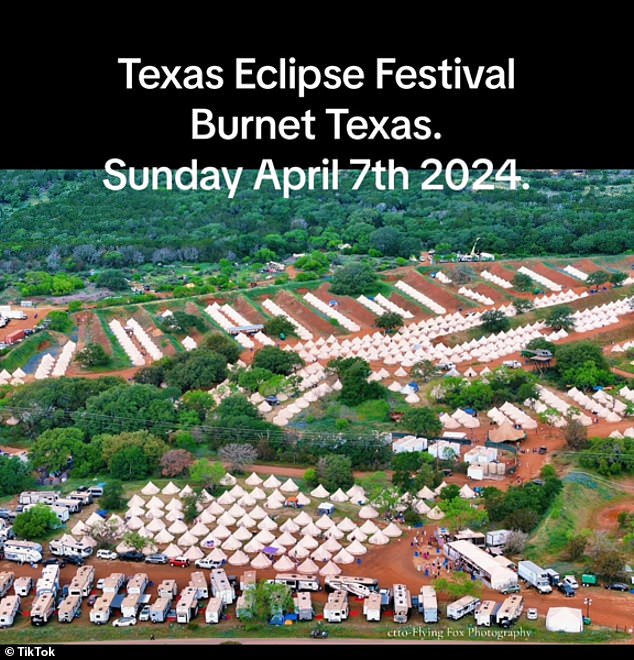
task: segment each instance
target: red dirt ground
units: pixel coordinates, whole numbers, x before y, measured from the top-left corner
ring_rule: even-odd
[[[466,286],[473,289],[480,294],[485,295],[493,299],[496,305],[507,304],[509,303],[509,299],[503,294],[503,289],[478,282],[476,285],[468,284]]]
[[[285,291],[282,291],[275,296],[274,301],[292,317],[316,335],[322,335],[327,337],[331,334],[340,334],[343,329],[332,325],[327,321],[313,312],[305,305],[289,293]]]
[[[374,330],[375,315],[368,309],[351,297],[335,295],[330,292],[330,283],[324,283],[316,290],[312,292],[319,299],[327,303],[331,300],[336,300],[338,304],[337,310],[360,325],[364,329],[370,328]]]
[[[393,292],[388,298],[395,304],[410,312],[414,315],[416,321],[426,319],[431,317],[431,315],[425,312],[426,311],[414,302],[395,292]],[[406,320],[406,323],[412,322],[412,320]]]
[[[445,285],[435,285],[431,279],[422,276],[413,270],[409,270],[401,279],[411,286],[415,288],[425,295],[426,295],[437,303],[445,307],[448,313],[457,311],[458,307],[465,307],[460,301],[452,295]]]
[[[0,340],[4,340],[6,336],[16,331],[33,328],[39,324],[51,311],[55,311],[59,308],[48,306],[39,306],[36,308],[20,308],[28,318],[20,320],[16,319],[12,319],[5,327],[0,329]]]
[[[584,259],[579,261],[575,261],[573,265],[580,270],[586,273],[590,274],[590,273],[598,271],[602,269],[589,259]]]
[[[138,306],[134,314],[134,317],[139,323],[159,349],[162,350],[165,355],[174,355],[177,351],[169,340],[156,325],[154,320],[150,313],[144,308],[142,306]]]
[[[618,516],[621,512],[630,513],[634,513],[634,502],[620,502],[622,503],[609,505],[597,512],[594,523],[597,529],[608,531],[615,531],[618,527]]]
[[[251,324],[262,324],[266,321],[248,302],[241,298],[237,298],[231,302],[231,306],[240,314],[246,318]]]
[[[512,283],[514,277],[517,273],[517,270],[514,265],[508,264],[504,265],[500,263],[494,262],[489,262],[482,264],[483,268],[482,269],[486,268],[489,272],[508,281]]]
[[[567,289],[571,288],[574,289],[580,287],[580,281],[560,271],[553,268],[550,268],[538,262],[531,262],[526,266],[533,271],[549,279]]]

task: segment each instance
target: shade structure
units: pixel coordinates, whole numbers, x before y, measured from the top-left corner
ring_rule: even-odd
[[[332,553],[322,547],[320,547],[311,552],[310,556],[314,561],[318,561],[324,563],[329,562],[332,558]]]
[[[302,536],[297,545],[300,545],[310,550],[319,547],[319,542],[315,538],[309,535],[304,535],[306,536]]]
[[[263,500],[267,499],[267,495],[266,494],[261,488],[257,487],[254,487],[249,494],[253,499],[258,500]]]
[[[295,562],[285,555],[277,560],[273,565],[273,568],[277,571],[282,572],[286,572],[291,571],[295,569]]]
[[[126,527],[131,530],[137,530],[144,526],[144,525],[143,521],[139,518],[135,516],[129,519],[128,519],[126,523]]]
[[[271,489],[279,488],[281,486],[281,482],[274,476],[276,475],[270,475],[262,484],[264,488]]]
[[[389,537],[380,530],[369,537],[368,542],[374,545],[384,545],[389,543]]]
[[[248,514],[253,520],[260,520],[266,517],[267,515],[266,511],[257,504]]]
[[[165,506],[164,502],[159,498],[156,496],[154,496],[150,498],[151,499],[147,502],[146,507],[149,509],[157,508],[162,510]]]
[[[293,560],[301,560],[309,556],[310,551],[307,547],[302,546],[298,543],[293,547],[288,549],[286,554]]]
[[[128,507],[138,506],[139,507],[144,507],[145,505],[145,500],[135,493],[128,501],[127,504]]]
[[[212,503],[207,506],[206,511],[215,516],[222,515],[225,511],[224,507],[214,500]]]
[[[342,571],[341,568],[331,561],[330,561],[319,570],[319,574],[323,576],[333,576],[341,574]]]
[[[310,495],[316,498],[320,499],[324,499],[329,497],[329,492],[324,488],[322,484],[320,484],[310,492]]]
[[[227,538],[221,545],[222,549],[229,552],[234,551],[242,547],[242,541],[236,538],[232,535]]]
[[[213,515],[206,510],[204,511],[203,511],[199,517],[199,521],[203,523],[204,524],[210,524],[215,522],[216,518],[217,517]]]
[[[154,518],[146,525],[146,529],[150,531],[155,533],[163,530],[166,526],[164,522],[159,518]]]
[[[205,555],[199,548],[195,546],[191,546],[184,554],[185,557],[191,561],[196,561],[194,560],[200,559]]]
[[[327,538],[331,538],[338,539],[342,538],[344,536],[344,532],[339,529],[336,525],[334,525],[323,532],[323,536]]]
[[[181,511],[183,510],[183,506],[182,502],[178,499],[177,498],[173,498],[166,504],[165,508],[170,511]]]
[[[226,553],[219,548],[214,548],[207,556],[209,560],[216,562],[226,561],[227,557]]]
[[[258,522],[249,515],[250,514],[246,514],[240,518],[236,523],[238,527],[242,527],[248,529],[255,528]]]
[[[265,545],[273,541],[275,537],[270,531],[266,530],[262,530],[256,534],[253,538],[257,541]]]
[[[168,511],[164,517],[167,521],[172,522],[179,520],[184,520],[184,512],[177,510],[171,510],[173,511]],[[161,510],[153,510],[156,511],[161,512]],[[159,517],[161,516],[156,516]]]
[[[260,552],[251,560],[250,564],[252,568],[261,570],[269,568],[272,566],[272,561],[265,555]]]
[[[241,550],[237,550],[228,558],[227,562],[232,565],[239,566],[243,566],[249,564],[249,559],[248,555]]]
[[[245,483],[245,484],[251,487],[259,486],[259,485],[263,483],[263,480],[254,472],[253,472],[246,478]]]
[[[237,502],[241,507],[245,507],[249,508],[256,505],[256,499],[249,493],[244,494]]]
[[[250,554],[257,553],[261,551],[265,544],[263,544],[253,538],[244,545],[242,549],[246,552]]]
[[[284,493],[294,493],[298,492],[299,488],[297,484],[290,478],[289,478],[281,485],[280,490]]]
[[[273,530],[278,528],[278,524],[272,520],[268,515],[257,524],[257,528],[261,530]]]
[[[435,498],[435,494],[431,489],[426,486],[425,486],[416,493],[417,497],[430,500]]]
[[[437,506],[436,506],[427,513],[427,517],[433,520],[440,520],[444,518],[445,516],[444,512]]]
[[[237,539],[243,542],[247,541],[253,537],[253,533],[249,531],[246,527],[242,526],[237,528],[233,535]]]
[[[160,489],[154,484],[150,481],[141,489],[141,493],[148,496],[155,495],[160,492]]]
[[[161,489],[161,493],[164,495],[174,495],[180,492],[180,491],[179,487],[174,484],[171,480],[168,484]]]
[[[365,519],[378,518],[379,514],[373,507],[369,505],[365,505],[360,509],[358,514],[360,518]]]
[[[323,530],[329,529],[331,527],[335,525],[334,521],[327,515],[323,514],[315,523],[317,527]]]
[[[359,527],[360,531],[367,535],[373,534],[379,531],[380,528],[371,520],[367,520]]]
[[[198,543],[198,539],[188,531],[179,537],[177,542],[179,546],[184,547],[188,547]]]
[[[315,536],[319,535],[321,530],[311,521],[308,525],[304,526],[300,532],[301,535],[306,535]]]
[[[283,502],[282,502],[275,498],[270,497],[266,500],[265,504],[265,507],[272,510],[283,508]]]
[[[341,521],[337,524],[338,529],[345,533],[350,532],[357,528],[357,526],[350,518],[346,517]]]
[[[226,526],[219,524],[212,532],[214,537],[219,540],[223,540],[229,537],[231,534],[230,530]]]
[[[291,519],[287,519],[279,528],[283,532],[287,532],[291,534],[298,532],[300,530],[300,526],[296,522]]]
[[[190,496],[194,494],[193,490],[189,484],[187,484],[181,489],[180,494],[181,497],[185,497]]]
[[[297,503],[301,506],[306,506],[310,504],[311,503],[311,499],[305,495],[305,494],[301,492],[297,494]]]
[[[305,511],[301,511],[298,515],[293,518],[294,522],[303,527],[312,522],[311,516]]]
[[[159,544],[167,544],[173,541],[175,537],[166,529],[163,529],[158,532],[154,538],[154,541]]]
[[[236,520],[233,516],[226,512],[217,518],[217,523],[224,526],[232,526],[236,524]]]
[[[363,555],[367,553],[367,549],[362,543],[355,539],[355,540],[350,543],[346,548],[349,553],[355,556]]]
[[[392,521],[386,528],[382,530],[383,534],[391,538],[396,538],[402,535],[402,530]]]
[[[229,473],[225,473],[225,474],[219,483],[223,486],[230,487],[234,486],[237,482],[237,480],[234,476]]]
[[[319,567],[310,558],[306,558],[303,562],[299,564],[296,569],[298,573],[306,575],[310,575],[318,573]]]
[[[238,484],[236,484],[228,491],[230,495],[236,499],[237,499],[247,493],[246,492],[239,484]]]
[[[162,554],[164,554],[170,558],[172,558],[182,555],[182,550],[176,545],[172,543],[168,547],[163,550]]]
[[[184,534],[187,530],[187,526],[182,520],[177,520],[168,527],[168,531],[173,534]]]
[[[343,548],[332,558],[335,563],[341,564],[349,564],[355,562],[354,556],[350,553],[344,548]]]
[[[241,517],[246,513],[245,509],[241,506],[235,502],[228,511],[228,514],[232,516],[237,519]]]
[[[347,502],[350,498],[339,488],[330,496],[330,500],[334,502],[339,503]]]
[[[320,546],[331,552],[337,552],[342,547],[338,540],[333,538],[329,538]]]
[[[226,490],[221,496],[217,498],[216,502],[224,507],[227,507],[231,505],[235,502],[236,498],[235,498]]]

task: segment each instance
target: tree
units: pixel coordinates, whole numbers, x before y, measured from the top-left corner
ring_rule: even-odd
[[[205,488],[213,489],[218,486],[225,473],[225,467],[219,462],[211,463],[207,458],[202,458],[195,461],[190,468],[190,479],[193,483],[198,484]]]
[[[17,538],[29,540],[38,539],[42,537],[59,526],[58,518],[51,508],[43,504],[37,504],[25,512],[18,514],[13,525],[13,531]]]
[[[225,333],[213,332],[204,337],[202,344],[203,347],[224,356],[229,364],[237,362],[242,352],[242,348],[238,343]]]
[[[35,483],[33,476],[30,462],[25,462],[16,457],[12,459],[5,455],[0,455],[0,496],[14,495],[24,490],[30,489]]]
[[[519,554],[523,553],[526,547],[528,539],[528,534],[520,530],[512,530],[507,536],[504,546],[505,553],[510,554]]]
[[[568,417],[564,433],[567,446],[572,450],[577,451],[584,449],[588,446],[588,435],[586,427],[578,420],[571,417]]]
[[[319,480],[324,486],[328,490],[332,492],[339,488],[346,489],[350,488],[354,482],[352,472],[351,461],[349,457],[335,454],[327,454],[319,459],[317,469]]]
[[[193,522],[199,514],[199,508],[200,496],[194,493],[182,497],[184,521],[188,524]]]
[[[112,461],[115,455],[132,447],[141,451],[145,459],[141,459],[147,474],[158,469],[161,457],[169,449],[165,442],[150,433],[146,431],[136,431],[123,433],[116,435],[108,435],[100,436],[103,446],[103,457],[112,471]]]
[[[296,368],[303,366],[304,362],[296,352],[290,351],[285,351],[275,346],[266,346],[255,353],[252,366],[255,367],[266,369],[275,374],[288,375],[292,373]]]
[[[122,540],[127,545],[131,547],[138,552],[142,552],[146,546],[155,547],[156,545],[152,540],[148,539],[135,531],[130,531],[125,533]]]
[[[125,501],[123,495],[123,490],[122,481],[115,479],[110,479],[104,489],[104,493],[100,499],[100,506],[104,509],[117,511],[123,509],[125,505]]]
[[[97,287],[110,289],[114,291],[120,291],[127,290],[129,286],[127,281],[123,274],[118,270],[111,269],[109,270],[105,270],[98,274],[95,281]]]
[[[451,484],[444,487],[440,492],[439,496],[441,500],[451,500],[460,496],[460,487],[456,484]]]
[[[423,381],[424,382],[428,382],[437,372],[437,368],[431,360],[421,360],[413,365],[410,370],[410,374],[414,379]]]
[[[204,420],[208,412],[214,407],[215,403],[213,398],[208,392],[201,390],[189,390],[182,395],[180,402],[180,408],[187,411],[195,412],[201,422]]]
[[[495,333],[504,332],[510,329],[510,320],[501,310],[489,310],[481,315],[482,327],[486,332]]]
[[[342,386],[339,396],[341,401],[346,405],[351,406],[356,406],[366,401],[374,399],[384,399],[386,396],[386,389],[377,382],[368,382],[368,378],[371,374],[371,370],[368,363],[364,360],[360,358],[346,358],[344,359],[336,359],[329,362],[328,367],[334,370],[338,375],[341,382]]]
[[[194,457],[190,452],[183,449],[175,449],[167,452],[162,456],[160,462],[161,470],[161,474],[166,477],[174,477],[182,474],[194,463]]]
[[[257,458],[257,450],[251,445],[243,443],[230,443],[220,448],[218,453],[221,460],[229,464],[231,470],[239,472],[243,472],[245,467],[254,464]]]
[[[112,359],[100,344],[92,343],[88,343],[84,349],[77,354],[75,359],[85,368],[102,367],[108,365]]]
[[[97,543],[97,548],[104,548],[113,549],[116,544],[122,537],[124,528],[120,523],[115,520],[103,520],[89,527],[88,533]]]
[[[428,437],[438,437],[442,429],[442,425],[437,415],[430,408],[409,408],[406,412],[401,423],[404,428],[418,436]]]
[[[454,269],[452,273],[451,277],[454,283],[458,285],[463,285],[468,283],[472,281],[475,275],[473,268],[464,263],[459,263]]]
[[[249,589],[245,593],[247,617],[267,623],[274,614],[289,612],[293,610],[293,603],[290,590],[286,585],[269,583],[265,581],[259,581],[253,589]],[[241,619],[243,615],[241,612]]]
[[[556,331],[564,330],[567,332],[571,331],[574,327],[574,321],[571,308],[565,306],[561,307],[558,307],[552,310],[546,319],[546,325]]]
[[[31,447],[29,456],[34,467],[43,469],[52,473],[63,471],[68,465],[73,456],[80,451],[83,445],[83,430],[72,427],[48,430],[41,434]]]
[[[272,318],[267,320],[264,324],[264,333],[271,337],[282,337],[283,334],[285,337],[294,336],[296,333],[295,327],[285,316],[275,316]]]
[[[555,369],[563,385],[577,387],[581,389],[590,389],[599,385],[606,386],[614,383],[614,376],[611,372],[609,364],[603,354],[600,346],[592,342],[585,341],[566,344],[557,347],[555,353],[557,361]]]
[[[437,578],[434,582],[434,586],[437,592],[447,594],[452,601],[464,596],[468,596],[481,597],[482,593],[482,583],[476,580],[472,580],[468,574],[463,572],[452,573],[450,578]]]
[[[509,513],[504,522],[507,527],[525,532],[531,532],[538,524],[540,516],[534,511],[528,508],[520,508]]]
[[[534,309],[534,305],[531,300],[518,298],[514,298],[512,303],[516,310],[517,314],[521,314],[532,311]]]
[[[335,271],[331,283],[330,289],[332,293],[342,295],[358,295],[364,293],[369,292],[376,287],[376,276],[373,270],[368,264],[361,262],[350,262]]]
[[[238,384],[244,389],[250,392],[256,392],[262,384],[270,379],[274,374],[267,369],[259,367],[255,367],[241,372],[238,378]]]
[[[439,502],[439,506],[445,514],[443,521],[444,525],[454,530],[458,530],[467,527],[477,529],[482,527],[487,524],[488,520],[487,511],[474,506],[467,500],[457,497],[450,499],[443,499]],[[442,488],[441,493],[446,490]]]
[[[225,356],[217,352],[205,349],[198,349],[175,358],[173,365],[169,365],[165,372],[165,380],[170,386],[178,388],[182,392],[194,389],[199,390],[206,390],[225,380],[227,375],[227,361]]]
[[[598,270],[600,271],[595,271],[589,274],[586,280],[586,284],[590,286],[600,286],[606,283],[610,280],[610,274],[604,271]]]
[[[588,543],[588,538],[586,534],[575,534],[570,538],[562,555],[565,560],[575,562],[580,560],[586,555],[586,547]]]
[[[532,291],[534,287],[534,282],[527,274],[517,272],[514,277],[512,281],[514,286],[518,291],[523,292],[528,292]]]
[[[603,439],[595,438],[591,440],[589,449],[580,452],[580,463],[583,467],[596,469],[600,474],[608,476],[617,475],[623,473],[628,474],[634,472],[634,440],[628,437],[620,438],[607,438]]]
[[[619,271],[615,271],[610,274],[609,280],[611,284],[616,287],[621,287],[628,276],[624,273]]]
[[[408,241],[406,236],[399,230],[391,226],[385,226],[377,229],[369,235],[369,246],[386,256],[400,257],[408,257],[420,246],[415,246],[412,241]]]
[[[112,457],[109,464],[111,475],[115,478],[128,481],[145,477],[151,473],[147,458],[140,447],[134,446],[127,446],[116,452]]]
[[[375,326],[387,332],[392,332],[402,327],[404,323],[403,317],[399,314],[394,312],[387,312],[381,316],[380,316],[375,319]]]
[[[313,468],[309,468],[305,470],[303,478],[307,486],[313,488],[318,485],[318,480],[317,471]]]

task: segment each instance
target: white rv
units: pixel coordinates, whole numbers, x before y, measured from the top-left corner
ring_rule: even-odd
[[[11,588],[14,582],[15,574],[11,571],[0,571],[0,598],[6,595]]]
[[[272,582],[276,584],[284,584],[294,591],[319,591],[321,588],[319,577],[315,575],[306,575],[287,573],[277,574]]]
[[[105,579],[103,585],[103,595],[110,593],[115,595],[118,593],[125,581],[125,575],[122,573],[111,573],[108,578]]]
[[[97,625],[102,625],[108,622],[111,614],[111,606],[116,594],[115,592],[109,592],[104,594],[96,600],[89,614],[89,620]]]
[[[408,587],[402,584],[395,584],[393,588],[393,608],[394,612],[393,619],[395,623],[406,623],[408,618],[411,607],[411,596]]]
[[[381,621],[381,607],[382,599],[381,594],[377,592],[373,592],[364,599],[363,613],[367,621]]]
[[[188,586],[193,587],[197,590],[197,595],[199,599],[207,599],[209,596],[209,586],[206,579],[204,574],[200,571],[192,572]]]
[[[19,496],[18,501],[20,505],[25,505],[41,503],[49,505],[54,504],[57,500],[59,496],[59,492],[53,491],[23,491]]]
[[[35,590],[37,596],[47,593],[51,593],[55,596],[59,589],[59,583],[60,569],[59,565],[54,564],[44,566],[42,570],[41,577],[37,580]]]
[[[150,621],[153,623],[161,623],[165,621],[171,607],[171,598],[164,597],[160,597],[151,605],[150,612]]]
[[[206,623],[211,624],[215,624],[219,623],[222,617],[222,613],[224,608],[224,605],[221,599],[213,597],[209,599],[207,606],[205,610],[205,619]]]
[[[230,582],[229,582],[224,569],[215,569],[211,571],[211,587],[213,596],[221,599],[225,605],[231,604],[235,599],[235,591]]]
[[[497,612],[496,617],[498,624],[503,627],[509,627],[516,621],[519,619],[523,610],[523,597],[518,594],[513,594],[506,598]]]
[[[157,592],[159,598],[166,598],[172,600],[178,593],[178,588],[176,580],[172,579],[165,579],[158,585]]]
[[[297,592],[293,598],[295,614],[297,614],[299,621],[308,621],[312,620],[314,616],[314,612],[312,604],[311,592]]]
[[[133,575],[127,583],[126,590],[128,594],[135,594],[139,595],[144,593],[146,587],[149,581],[147,573],[138,573]]]
[[[61,604],[58,609],[58,621],[61,623],[70,623],[75,619],[77,614],[80,610],[82,597],[78,595],[68,595]]]
[[[69,595],[74,595],[82,597],[86,597],[90,595],[94,582],[95,570],[94,566],[88,565],[79,567],[69,586]]]
[[[54,615],[55,609],[55,598],[53,593],[48,592],[37,596],[35,599],[31,608],[31,624],[34,626],[39,626],[46,625]]]
[[[198,612],[198,602],[196,589],[192,587],[186,587],[181,593],[178,601],[176,605],[176,609],[177,623],[188,623],[194,619]]]
[[[323,611],[323,616],[326,621],[336,623],[341,622],[347,619],[349,615],[348,596],[346,591],[334,591],[329,594],[328,599]]]
[[[21,563],[38,563],[42,561],[42,546],[38,543],[26,541],[11,540],[4,542],[3,548],[5,559]]]
[[[432,586],[423,586],[420,591],[419,598],[419,610],[423,615],[423,619],[425,623],[437,623],[439,618],[438,615],[438,609],[437,598],[435,590]]]
[[[139,606],[141,595],[136,593],[128,593],[123,600],[121,604],[121,615],[124,617],[134,617],[136,618]]]
[[[17,614],[19,612],[21,600],[19,596],[15,595],[11,596],[5,596],[0,602],[0,627],[5,628],[13,625]]]
[[[497,612],[500,606],[496,601],[488,600],[483,600],[476,608],[474,614],[476,625],[489,627],[497,621]]]
[[[481,601],[479,599],[472,596],[464,596],[458,600],[447,605],[447,617],[450,619],[457,620],[475,611]]]
[[[68,534],[65,534],[58,539],[52,540],[49,544],[49,549],[53,555],[62,556],[68,556],[86,558],[92,555],[93,551],[93,547],[81,540],[77,540]]]
[[[22,576],[15,579],[13,586],[15,594],[22,597],[28,596],[33,586],[33,579],[29,576]]]

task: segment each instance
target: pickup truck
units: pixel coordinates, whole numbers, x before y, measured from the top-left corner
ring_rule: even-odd
[[[512,369],[518,369],[522,367],[522,363],[516,360],[508,360],[510,361],[505,361],[501,364],[506,367]]]

